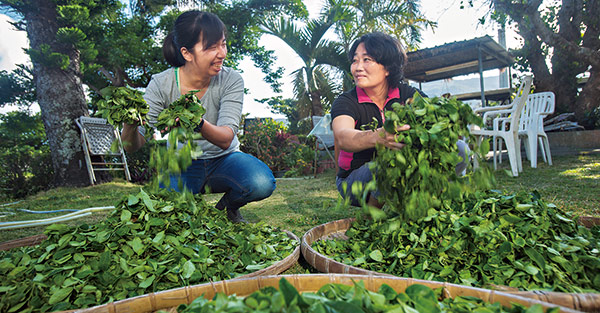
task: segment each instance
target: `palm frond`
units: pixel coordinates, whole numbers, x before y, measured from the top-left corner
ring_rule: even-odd
[[[324,110],[329,112],[331,105],[335,99],[342,91],[342,85],[339,84],[340,80],[337,76],[345,75],[339,71],[339,74],[337,75],[331,72],[327,68],[320,66],[315,69],[313,77],[314,77],[316,86],[320,90],[321,98],[321,102]]]
[[[306,64],[309,62],[310,52],[309,40],[307,40],[306,36],[302,34],[302,30],[299,30],[293,21],[285,17],[281,17],[278,19],[269,19],[264,21],[261,25],[261,30],[266,34],[272,35],[277,37],[284,41],[289,47],[293,49],[296,53]]]
[[[344,47],[340,43],[336,42],[326,42],[325,44],[320,46],[314,51],[313,55],[315,59],[315,64],[323,64],[332,66],[337,68],[343,71],[345,70],[349,70],[350,64],[346,55]]]
[[[307,85],[306,74],[305,68],[301,68],[291,73],[294,77],[293,84],[293,90],[296,98],[298,98],[298,99],[304,95],[309,93],[309,89]]]
[[[302,118],[309,116],[312,108],[312,102],[310,96],[311,95],[307,92],[304,74],[304,70],[296,70],[295,73],[295,78],[293,83],[293,87],[296,101],[296,106],[300,116]]]

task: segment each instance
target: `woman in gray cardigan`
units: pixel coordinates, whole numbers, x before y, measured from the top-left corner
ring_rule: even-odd
[[[179,191],[177,181],[181,180],[183,186],[194,193],[203,193],[207,190],[217,193],[225,193],[216,206],[219,209],[226,209],[228,218],[234,222],[245,222],[238,209],[249,202],[261,200],[271,195],[275,188],[275,179],[270,169],[264,163],[253,156],[239,151],[239,141],[236,134],[241,120],[244,84],[241,75],[232,69],[222,65],[227,53],[224,23],[213,13],[197,11],[188,11],[181,14],[175,22],[174,29],[165,39],[163,46],[163,55],[172,68],[153,76],[146,90],[144,98],[149,105],[148,119],[151,126],[156,124],[159,113],[183,95],[193,90],[199,90],[196,94],[206,111],[197,130],[203,137],[195,143],[204,151],[199,158],[193,160],[192,165],[178,175],[171,176],[170,188]],[[135,151],[145,144],[145,139],[137,125],[124,125],[121,136],[129,153]]]

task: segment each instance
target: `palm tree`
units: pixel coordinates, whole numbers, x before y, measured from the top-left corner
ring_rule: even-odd
[[[343,90],[349,89],[353,84],[349,70],[350,64],[347,54],[352,43],[363,34],[374,31],[381,31],[394,35],[410,49],[414,49],[421,41],[420,31],[427,27],[434,27],[435,23],[424,18],[419,9],[418,0],[328,0],[318,18],[307,21],[303,27],[298,28],[294,21],[285,17],[281,17],[277,20],[269,20],[262,24],[264,33],[278,37],[294,50],[304,63],[302,67],[293,72],[295,76],[294,85],[294,90],[300,112],[305,112],[302,116],[315,115],[323,115],[325,107],[331,104],[336,94]],[[335,40],[330,40],[324,37],[330,28],[336,36]]]
[[[385,32],[396,37],[410,50],[415,49],[421,41],[421,31],[428,27],[435,27],[436,23],[425,18],[420,11],[419,0],[389,0],[385,1],[377,0],[329,0],[339,6],[343,6],[352,13],[355,18],[349,23],[337,24],[336,32],[346,48],[357,38],[366,33],[377,31]]]
[[[344,50],[344,60],[339,60],[338,63],[346,62],[345,67],[340,67],[344,72],[344,91],[353,85],[351,74],[349,72],[350,63],[347,59],[347,55],[353,42],[364,34],[376,31],[387,33],[397,38],[405,46],[407,50],[415,50],[421,42],[421,31],[429,27],[436,27],[436,23],[425,18],[420,11],[419,0],[329,0],[329,6],[340,6],[344,8],[352,18],[349,22],[341,23],[337,23],[335,27],[335,32],[340,41],[339,44]]]
[[[305,25],[299,28],[293,20],[282,16],[278,19],[268,20],[263,23],[263,31],[267,34],[274,35],[282,40],[293,49],[303,62],[303,66],[292,73],[295,77],[294,82],[294,90],[300,112],[304,113],[304,117],[309,115],[323,115],[325,111],[324,104],[329,106],[340,89],[339,84],[333,83],[332,76],[336,74],[330,70],[341,67],[340,60],[344,59],[343,54],[343,48],[337,42],[326,40],[325,35],[328,30],[340,20],[349,20],[349,14],[345,9],[339,6],[327,6],[318,18],[307,21]]]

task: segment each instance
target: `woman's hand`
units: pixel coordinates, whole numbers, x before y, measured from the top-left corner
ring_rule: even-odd
[[[124,148],[127,152],[132,153],[136,151],[144,145],[146,141],[144,137],[138,132],[138,124],[132,124],[124,123],[123,128],[121,134],[121,139],[123,143]]]
[[[165,134],[163,133],[168,133],[172,128],[179,127],[179,118],[178,116],[175,120],[175,123],[170,127],[165,127],[165,128],[160,130],[161,135]]]
[[[379,128],[374,131],[372,130],[360,130],[354,129],[355,121],[352,117],[346,115],[342,115],[335,118],[332,123],[332,127],[336,143],[339,149],[349,152],[358,152],[367,149],[373,148],[378,144],[380,144],[391,149],[401,149],[406,144],[397,142],[395,134],[387,133],[383,128]],[[406,131],[410,129],[410,125],[403,125],[398,127],[397,131]]]
[[[398,150],[404,147],[406,145],[402,142],[397,142],[396,139],[397,138],[396,134],[389,133],[385,131],[383,127],[376,129],[376,131],[380,139],[376,143],[381,144],[388,148],[396,150]],[[405,124],[406,125],[399,126],[396,131],[406,131],[410,129],[410,126]]]

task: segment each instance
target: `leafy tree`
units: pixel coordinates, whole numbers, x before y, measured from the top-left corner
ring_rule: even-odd
[[[600,2],[595,0],[557,0],[550,2],[548,6],[544,7],[541,0],[524,1],[510,0],[490,0],[491,17],[501,22],[510,21],[515,22],[518,34],[524,38],[523,45],[516,53],[523,68],[533,72],[536,91],[553,91],[556,95],[556,113],[574,112],[578,122],[587,128],[595,127],[592,112],[599,107],[600,89]],[[589,72],[589,79],[579,93],[577,76]]]
[[[173,4],[173,0],[131,0],[127,8],[116,0],[117,5],[111,8],[106,8],[105,12],[99,16],[100,20],[89,23],[74,19],[74,24],[79,26],[94,50],[93,55],[85,62],[83,70],[83,82],[97,95],[101,89],[107,86],[129,86],[134,88],[146,86],[150,80],[151,75],[167,68],[167,64],[162,56],[161,43],[162,38],[161,34],[165,34],[177,15],[177,11],[165,13],[166,7]]]
[[[17,65],[17,69],[13,70],[9,73],[4,70],[0,71],[0,108],[7,104],[12,104],[24,107],[28,107],[36,98],[35,89],[33,83],[32,69],[24,65]]]
[[[0,5],[10,8],[20,14],[23,19],[14,24],[19,30],[26,30],[30,45],[27,51],[33,63],[33,79],[36,91],[36,99],[41,109],[41,114],[48,140],[54,172],[54,181],[56,186],[87,184],[86,173],[79,135],[73,119],[87,114],[87,105],[82,84],[82,62],[94,56],[93,44],[86,40],[86,36],[75,22],[97,23],[101,21],[100,15],[110,8],[114,8],[118,3],[109,0],[84,2],[84,7],[79,0],[60,0],[56,1],[46,0],[0,0]]]
[[[257,101],[264,104],[265,103],[271,108],[271,112],[275,114],[282,114],[286,117],[289,124],[288,129],[291,134],[308,134],[312,128],[311,120],[302,117],[308,116],[308,112],[301,112],[300,110],[305,108],[299,107],[294,99],[284,99],[280,96],[258,100]]]
[[[207,1],[205,7],[210,11],[218,15],[228,27],[228,52],[227,65],[236,68],[244,56],[249,56],[257,67],[265,74],[264,80],[269,83],[274,91],[280,92],[281,83],[280,82],[283,72],[283,68],[272,69],[272,65],[275,58],[274,52],[258,45],[259,40],[263,33],[262,32],[260,26],[263,21],[270,18],[284,14],[299,17],[306,17],[308,14],[306,7],[301,0],[253,0],[245,2],[232,2],[229,6],[219,2]]]
[[[340,23],[336,23],[336,33],[344,50],[344,55],[345,59],[339,61],[343,65],[344,77],[344,91],[354,86],[350,71],[350,64],[347,59],[347,55],[353,42],[364,34],[376,31],[387,33],[397,38],[409,50],[415,50],[421,42],[421,31],[429,27],[435,27],[436,23],[425,18],[420,11],[419,0],[389,0],[385,1],[371,0],[354,0],[350,1],[338,0],[351,13],[353,17],[350,22]]]
[[[408,49],[412,50],[416,49],[421,42],[421,31],[429,27],[435,27],[436,23],[425,18],[422,14],[420,10],[419,0],[389,0],[385,1],[371,0],[352,0],[350,1],[340,1],[340,5],[344,6],[352,13],[353,17],[349,23],[338,23],[336,26],[336,31],[346,51],[348,51],[351,44],[359,37],[364,34],[375,31],[379,31],[387,33],[395,37],[405,44]]]
[[[38,191],[47,189],[51,185],[52,167],[49,148],[47,142],[43,124],[39,113],[32,116],[26,111],[14,111],[6,114],[0,114],[0,194],[13,198],[19,198]]]

